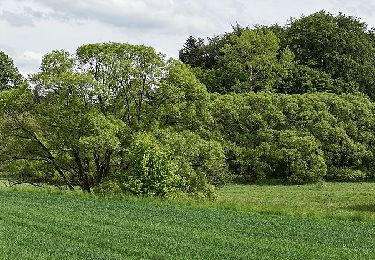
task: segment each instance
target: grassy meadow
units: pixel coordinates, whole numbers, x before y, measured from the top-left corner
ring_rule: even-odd
[[[318,184],[289,186],[283,185],[229,185],[219,190],[219,195],[217,200],[214,204],[218,207],[243,211],[253,211],[262,213],[283,214],[298,216],[307,216],[324,217],[340,219],[365,220],[370,220],[375,221],[375,183],[368,182],[360,183],[337,183],[323,182]]]
[[[253,186],[230,185],[219,190],[217,200],[212,202],[194,202],[163,200],[150,198],[144,199],[129,197],[105,197],[26,186],[10,188],[3,185],[0,189],[0,259],[375,259],[375,227],[374,208],[375,200],[373,183],[326,183],[314,185],[298,186],[269,185]]]

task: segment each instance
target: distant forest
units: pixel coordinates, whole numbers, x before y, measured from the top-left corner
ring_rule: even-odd
[[[179,60],[169,59],[151,47],[121,43],[99,43],[80,46],[74,54],[59,49],[44,56],[38,73],[23,77],[7,54],[0,52],[0,177],[14,183],[47,184],[69,189],[81,188],[84,192],[115,193],[165,197],[182,196],[210,197],[215,195],[215,187],[231,182],[256,183],[274,180],[288,184],[302,184],[325,180],[344,181],[369,181],[375,178],[375,29],[370,29],[359,18],[322,11],[291,20],[285,25],[243,27],[239,25],[233,26],[232,31],[204,39],[190,36],[179,53]]]

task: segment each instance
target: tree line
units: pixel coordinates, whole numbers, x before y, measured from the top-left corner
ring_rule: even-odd
[[[375,81],[375,33],[357,18],[320,11],[309,16],[293,19],[285,26],[276,25],[248,27],[234,26],[231,32],[205,39],[189,37],[180,52],[180,61],[169,59],[151,47],[121,43],[99,43],[80,46],[74,54],[60,49],[44,55],[39,71],[26,79],[21,76],[10,57],[0,52],[0,176],[15,182],[26,183],[43,183],[72,189],[78,187],[87,192],[122,192],[140,195],[171,196],[186,194],[202,197],[213,196],[214,187],[233,181],[251,183],[274,179],[293,184],[300,184],[325,180],[353,181],[374,179],[375,125],[374,93]]]

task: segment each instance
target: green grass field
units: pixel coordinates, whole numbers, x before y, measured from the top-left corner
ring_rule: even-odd
[[[375,221],[375,183],[327,183],[323,182],[318,184],[289,186],[281,185],[230,185],[220,189],[218,199],[212,204],[216,207],[244,211],[253,211],[263,213],[282,214],[298,216],[309,216],[359,220],[370,220]]]
[[[345,212],[338,216],[350,216],[350,212],[357,212],[356,208],[350,206],[342,209],[341,205],[369,205],[369,211],[358,211],[368,216],[374,213],[372,206],[374,202],[374,184],[326,184],[320,187],[315,185],[305,186],[241,186],[233,185],[220,189],[217,202],[196,202],[191,205],[181,202],[131,198],[106,198],[76,193],[39,191],[34,188],[0,188],[0,259],[7,259],[246,259],[375,259],[375,221],[370,217],[359,218],[366,220],[359,221],[325,218],[328,212]],[[325,212],[317,217],[301,217],[302,212],[315,211]],[[269,214],[278,207],[283,208],[277,215]],[[352,193],[345,195],[343,190],[352,190]],[[317,189],[321,189],[322,195],[317,195]],[[331,198],[324,201],[325,196]]]

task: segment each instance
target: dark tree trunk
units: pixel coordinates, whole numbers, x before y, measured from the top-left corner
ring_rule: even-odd
[[[103,180],[103,179],[109,175],[110,168],[110,164],[111,156],[113,152],[112,150],[107,150],[102,161],[101,162],[99,154],[98,152],[94,152],[94,156],[96,169],[95,180],[95,185],[99,185]]]
[[[88,174],[85,170],[80,157],[78,149],[73,149],[72,153],[73,153],[74,160],[76,164],[77,168],[77,172],[81,189],[85,192],[91,193],[91,187],[89,179]]]

